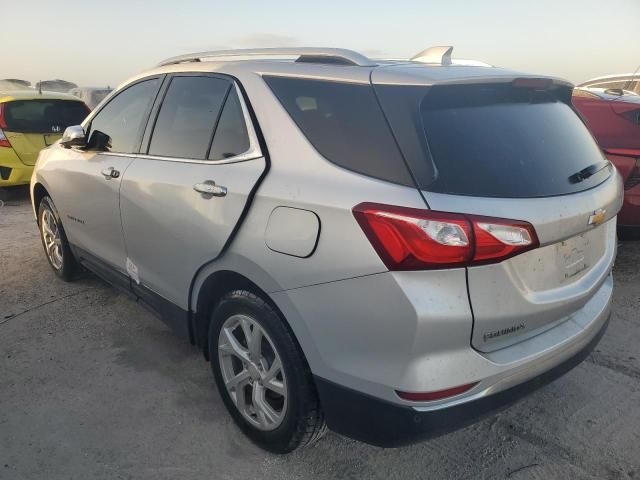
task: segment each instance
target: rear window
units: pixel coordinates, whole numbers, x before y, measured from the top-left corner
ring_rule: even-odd
[[[328,160],[344,168],[369,176],[400,184],[415,186],[397,147],[370,84],[356,84],[327,81],[264,76],[264,79],[299,128],[316,150]]]
[[[599,184],[610,175],[610,169],[605,169],[578,183],[572,183],[571,176],[591,165],[604,161],[601,152],[587,129],[569,104],[570,92],[567,88],[554,86],[544,90],[516,87],[510,83],[455,85],[428,87],[378,86],[383,105],[410,165],[423,170],[424,174],[418,175],[421,188],[434,192],[477,196],[522,198],[561,195],[585,190]],[[412,135],[408,134],[411,129],[418,133]]]
[[[43,100],[18,100],[4,103],[4,116],[7,131],[27,133],[61,133],[69,126],[81,124],[89,112],[83,102],[64,100]]]

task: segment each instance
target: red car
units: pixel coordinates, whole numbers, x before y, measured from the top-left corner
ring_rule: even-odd
[[[640,95],[633,92],[616,89],[584,88],[575,88],[573,92],[573,104],[581,115],[597,141],[609,159],[618,169],[624,180],[625,197],[623,207],[618,216],[618,225],[622,227],[633,227],[640,230]]]

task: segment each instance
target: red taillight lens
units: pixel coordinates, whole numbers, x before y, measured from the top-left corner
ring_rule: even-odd
[[[469,262],[473,255],[471,225],[463,215],[447,214],[425,210],[368,203],[363,203],[353,209],[354,216],[383,261],[390,270],[419,270],[427,268],[443,268]]]
[[[553,80],[549,78],[533,78],[523,77],[521,78],[517,78],[512,81],[512,86],[518,88],[527,88],[541,90],[545,90],[550,89],[553,85]]]
[[[4,116],[4,104],[0,103],[0,129],[6,129],[7,127],[6,120]]]
[[[490,263],[501,261],[538,246],[537,236],[532,225],[526,222],[471,216],[473,222],[476,246],[473,264]]]
[[[0,103],[0,147],[11,147],[11,145],[7,139],[8,138],[4,136],[3,128],[7,128],[7,122],[4,117],[4,104]]]
[[[3,129],[6,129],[7,127],[6,121],[4,117],[4,104],[0,103],[0,147],[11,147],[11,145],[5,135]]]
[[[475,216],[369,203],[364,203],[354,207],[353,212],[356,219],[374,248],[389,270],[420,270],[467,266],[475,264],[495,263],[537,246],[538,242],[535,231],[531,225],[524,222]]]
[[[401,398],[405,400],[418,402],[439,400],[455,396],[468,391],[478,384],[478,382],[467,384],[439,391],[425,392],[406,392],[396,391],[397,395]]]

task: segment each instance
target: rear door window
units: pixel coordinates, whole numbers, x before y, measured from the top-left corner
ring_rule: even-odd
[[[330,161],[342,167],[365,175],[400,184],[415,186],[390,131],[371,85],[269,76],[264,76],[265,81],[301,131],[320,154]]]
[[[608,167],[578,183],[571,179],[573,175],[589,166],[603,162],[602,153],[585,126],[570,105],[570,90],[558,87],[542,89],[517,87],[510,83],[460,85],[447,85],[428,87],[378,86],[381,99],[392,126],[416,130],[418,135],[398,137],[410,164],[429,164],[429,176],[419,175],[420,187],[431,192],[479,196],[524,198],[562,195],[585,190],[599,184],[611,175]]]
[[[214,77],[185,76],[173,78],[161,106],[152,135],[148,153],[152,155],[201,160],[207,159],[212,142],[213,135],[222,107],[232,85],[228,80]]]
[[[66,127],[80,124],[88,114],[89,110],[84,103],[78,101],[64,100],[32,100],[18,100],[4,103],[4,115],[7,131],[26,133],[62,133]]]

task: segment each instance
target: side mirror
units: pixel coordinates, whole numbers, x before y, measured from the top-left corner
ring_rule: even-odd
[[[75,126],[71,126],[65,129],[64,133],[60,142],[61,145],[66,148],[77,147],[85,147],[87,144],[87,140],[85,132],[82,126],[77,125]]]

